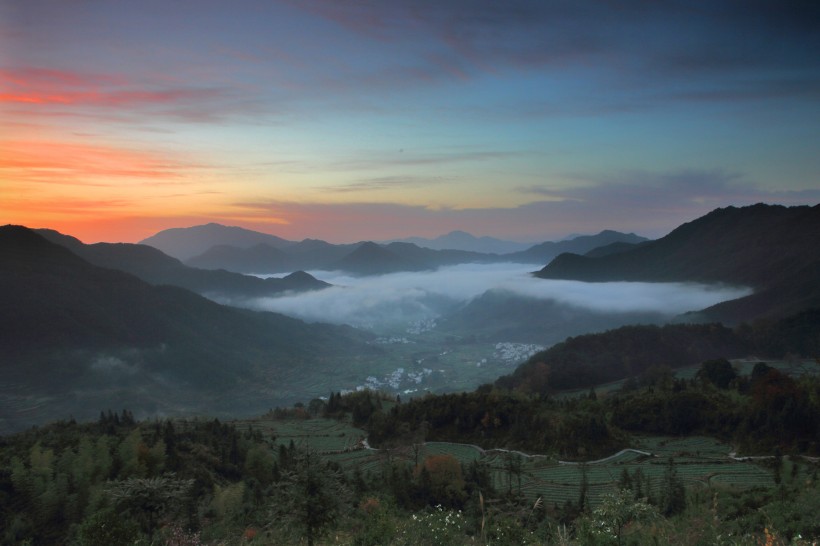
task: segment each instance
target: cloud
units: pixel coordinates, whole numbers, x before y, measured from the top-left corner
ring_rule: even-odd
[[[521,193],[547,196],[557,202],[574,202],[585,208],[639,209],[644,214],[660,213],[672,207],[682,210],[692,210],[692,217],[699,215],[695,211],[730,205],[740,206],[762,202],[773,202],[790,205],[800,205],[820,199],[820,189],[798,191],[761,188],[748,181],[742,173],[716,169],[683,169],[672,171],[658,172],[638,170],[625,171],[604,175],[571,174],[566,177],[576,183],[572,187],[564,188],[542,185],[536,185],[516,188]]]
[[[630,107],[654,107],[659,102],[687,100],[728,102],[738,98],[816,98],[820,76],[820,60],[812,53],[820,48],[819,10],[816,3],[750,1],[710,2],[642,1],[580,3],[576,2],[516,0],[500,3],[489,0],[470,0],[446,2],[403,0],[371,3],[336,2],[332,0],[309,0],[292,3],[295,7],[329,20],[351,33],[393,48],[415,43],[417,68],[399,73],[386,73],[376,78],[400,86],[420,80],[470,79],[511,70],[583,71],[593,68],[599,85],[605,84],[610,93],[596,95],[595,104],[587,105],[597,111],[603,104],[628,106],[617,98],[618,93],[640,91],[642,97],[651,98],[640,103],[629,102]],[[757,77],[749,91],[750,74]],[[791,85],[796,80],[805,85]]]
[[[317,189],[323,192],[336,193],[351,193],[377,191],[399,188],[415,188],[444,183],[452,180],[452,177],[430,176],[388,176],[360,180],[346,184],[319,187]]]
[[[523,282],[508,282],[500,287],[517,294],[533,298],[553,301],[598,312],[618,313],[641,312],[655,312],[667,315],[673,315],[705,308],[720,302],[738,298],[751,294],[751,290],[747,288],[709,285],[690,283],[651,283],[629,282],[588,283],[577,281],[555,280],[544,282],[540,279],[528,279]]]
[[[165,181],[182,177],[183,173],[202,166],[170,157],[164,154],[124,149],[106,145],[98,145],[52,140],[0,140],[0,172],[15,183],[32,182],[54,185],[69,185],[105,187],[118,184],[117,179],[161,179]]]
[[[251,223],[267,217],[283,218],[288,222],[290,231],[279,231],[280,236],[294,238],[311,237],[330,239],[333,243],[373,239],[373,226],[379,226],[379,237],[385,239],[405,237],[411,235],[433,237],[455,230],[463,230],[479,235],[485,234],[517,240],[534,241],[556,240],[572,233],[596,233],[604,229],[632,232],[653,238],[662,236],[684,223],[706,214],[718,207],[750,205],[761,202],[788,205],[802,205],[820,201],[820,189],[786,190],[761,188],[750,182],[744,174],[730,171],[689,169],[672,171],[626,171],[609,175],[570,174],[565,177],[573,182],[572,186],[531,185],[509,189],[533,197],[532,201],[513,207],[460,208],[448,207],[434,208],[385,202],[377,203],[356,202],[335,204],[270,200],[246,200],[233,203],[235,210],[234,219]]]
[[[430,272],[393,274],[361,278],[351,277],[341,273],[316,271],[311,273],[335,286],[321,291],[254,300],[246,305],[258,309],[278,312],[310,321],[338,323],[377,329],[406,327],[411,322],[438,316],[491,290],[503,290],[527,298],[547,300],[600,313],[655,312],[669,317],[688,311],[701,309],[719,302],[750,294],[750,289],[680,283],[635,283],[629,282],[593,283],[536,279],[528,273],[540,266],[515,264],[494,264],[490,265],[462,264]]]
[[[240,107],[230,105],[233,93],[224,87],[174,85],[167,82],[139,82],[121,74],[99,73],[60,70],[30,66],[20,66],[0,69],[0,103],[15,104],[19,107],[33,109],[40,115],[65,116],[98,116],[104,119],[139,119],[140,115],[148,114],[192,122],[211,122]],[[247,104],[243,104],[241,108],[247,110]]]

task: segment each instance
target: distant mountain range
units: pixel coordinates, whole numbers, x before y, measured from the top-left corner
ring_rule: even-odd
[[[229,297],[255,297],[296,290],[320,289],[327,285],[300,271],[282,279],[264,280],[229,272],[196,269],[149,246],[105,243],[89,245],[54,231],[0,226],[0,432],[69,415],[85,419],[96,416],[101,409],[126,407],[143,415],[170,413],[246,414],[264,412],[271,400],[286,401],[316,390],[317,376],[328,382],[349,382],[344,363],[384,350],[365,343],[375,337],[346,327],[312,324],[272,313],[261,313],[224,306],[196,294],[219,294]],[[766,335],[765,348],[791,338],[803,343],[800,332],[807,332],[811,343],[783,345],[812,351],[816,349],[817,310],[820,306],[820,207],[757,206],[719,209],[681,226],[655,242],[611,231],[533,247],[522,252],[499,256],[460,250],[436,250],[405,242],[335,245],[313,239],[295,243],[263,234],[211,224],[155,236],[167,249],[197,243],[203,254],[225,252],[234,262],[244,255],[252,268],[282,259],[291,267],[298,262],[365,275],[428,269],[442,264],[510,260],[512,256],[544,256],[568,248],[577,253],[562,253],[536,274],[540,278],[594,281],[668,281],[737,284],[753,287],[753,294],[680,317],[685,322],[720,321],[729,324],[754,321],[749,328]],[[550,302],[529,301],[507,293],[491,290],[448,317],[441,317],[438,335],[468,342],[470,337],[486,339],[497,334],[509,339],[547,344],[587,328],[611,328],[627,321],[652,322],[664,320],[648,313],[595,318]],[[701,334],[669,347],[697,347]],[[629,354],[612,356],[626,366]],[[570,380],[577,370],[570,365],[564,371]],[[563,359],[566,351],[549,356]]]
[[[511,248],[511,243],[486,237],[478,238],[464,232],[454,232],[433,240],[413,239],[419,241],[432,241],[430,247],[417,244],[409,240],[384,243],[365,242],[337,245],[318,240],[307,239],[300,242],[288,241],[274,236],[234,227],[207,224],[203,226],[165,230],[141,242],[185,261],[188,266],[205,269],[222,269],[241,273],[270,274],[300,270],[340,270],[359,275],[372,275],[404,271],[416,271],[463,263],[512,262],[534,264],[543,264],[563,252],[584,252],[614,243],[637,244],[647,240],[634,234],[627,234],[606,230],[596,235],[582,236],[559,242],[546,242],[521,251],[504,254],[481,252],[459,248],[432,248],[454,246],[477,248]]]
[[[751,286],[756,292],[746,297],[719,304],[703,311],[700,319],[734,323],[759,317],[783,317],[813,306],[820,306],[820,205],[793,207],[760,204],[741,208],[732,207],[717,209],[702,217],[682,225],[663,238],[610,254],[592,254],[585,256],[567,253],[558,256],[535,275],[547,279],[570,279],[588,281],[666,281],[720,283]]]
[[[531,247],[532,243],[523,243],[499,239],[487,236],[478,237],[463,231],[457,230],[431,239],[420,237],[413,237],[383,241],[384,244],[395,243],[409,243],[425,248],[436,250],[461,250],[487,254],[507,254],[525,250]]]

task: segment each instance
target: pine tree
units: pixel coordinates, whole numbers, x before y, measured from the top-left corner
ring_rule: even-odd
[[[665,516],[669,516],[680,513],[685,509],[686,503],[685,489],[681,481],[678,476],[673,459],[669,457],[667,467],[665,472],[660,502],[660,510]]]

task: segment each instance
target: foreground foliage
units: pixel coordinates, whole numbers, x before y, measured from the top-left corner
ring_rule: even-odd
[[[818,378],[809,376],[796,380],[760,366],[748,377],[738,374],[722,390],[709,379],[710,370],[726,374],[725,366],[710,363],[694,379],[684,382],[668,379],[603,397],[590,394],[562,401],[494,391],[422,399],[398,404],[375,393],[333,394],[328,401],[272,412],[268,421],[223,424],[217,420],[135,422],[128,412],[102,414],[96,424],[59,423],[0,439],[0,525],[3,543],[67,544],[554,544],[807,544],[820,537],[820,493],[817,461],[803,456],[816,447],[816,432],[788,427],[789,414],[817,411]],[[682,428],[672,411],[682,396],[689,410],[684,432],[735,437],[719,426],[722,420],[735,426],[751,452],[768,453],[756,461],[736,464],[755,468],[767,479],[745,482],[744,474],[713,474],[727,479],[691,479],[696,460],[727,460],[707,439],[639,441],[628,432],[680,433]],[[614,447],[629,444],[651,450],[657,461],[636,451],[612,459],[608,472],[622,469],[616,483],[600,484],[598,465],[559,465],[555,457],[566,453],[587,460],[603,452],[596,444]],[[526,458],[512,451],[483,452],[467,445],[426,443],[435,438],[468,439],[484,446],[530,446],[516,427],[530,428],[532,441],[554,457]],[[562,502],[550,499],[559,470],[576,492]],[[378,450],[368,450],[352,436],[366,431],[352,427],[351,418],[367,428]],[[754,430],[743,428],[744,419],[759,419],[757,408],[771,423]],[[653,480],[646,472],[664,465]],[[576,447],[559,437],[571,434]]]

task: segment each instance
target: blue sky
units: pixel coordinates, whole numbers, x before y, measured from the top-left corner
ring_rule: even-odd
[[[294,239],[313,237],[338,242],[417,235],[434,236],[454,229],[535,242],[610,228],[656,237],[716,207],[757,203],[816,204],[820,199],[820,13],[816,2],[734,2],[418,1],[339,2],[330,0],[157,2],[0,0],[0,211],[8,221],[61,230],[87,240],[139,240],[162,229],[212,221],[248,227]]]

